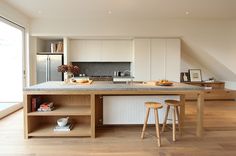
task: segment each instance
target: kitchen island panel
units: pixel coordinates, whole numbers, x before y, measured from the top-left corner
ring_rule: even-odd
[[[25,138],[28,138],[33,131],[37,130],[38,124],[34,118],[32,118],[36,116],[28,116],[28,113],[30,113],[31,97],[37,95],[46,96],[51,96],[56,99],[57,102],[60,98],[63,102],[63,97],[73,97],[78,100],[71,100],[73,101],[79,101],[85,99],[86,103],[90,108],[91,113],[89,116],[90,119],[88,123],[90,128],[89,137],[95,137],[95,125],[100,124],[99,118],[100,116],[97,111],[102,109],[96,106],[98,102],[100,106],[102,100],[97,100],[101,97],[106,96],[160,96],[180,96],[181,103],[184,107],[184,98],[186,94],[193,94],[197,95],[198,99],[197,119],[197,123],[196,136],[202,137],[203,115],[204,98],[204,92],[203,88],[197,86],[193,86],[180,83],[174,83],[173,86],[155,86],[157,85],[135,83],[131,84],[114,84],[111,82],[96,82],[96,81],[90,85],[74,84],[66,84],[63,82],[48,82],[25,88],[24,91],[25,119]],[[180,111],[180,117],[184,120],[184,111],[182,108]],[[66,100],[63,104],[65,106],[70,106],[70,100]],[[53,120],[52,114],[46,117]],[[77,118],[80,118],[82,114],[78,114]],[[181,128],[183,127],[183,123],[181,123]],[[76,106],[76,102],[72,102],[75,104]],[[69,136],[68,134],[63,136]],[[65,112],[65,116],[67,115]]]

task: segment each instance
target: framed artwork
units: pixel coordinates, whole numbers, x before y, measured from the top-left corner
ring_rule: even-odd
[[[189,73],[190,81],[193,82],[201,82],[202,80],[201,70],[199,69],[189,69]]]
[[[189,82],[190,81],[189,74],[188,72],[181,72],[180,75],[180,82]]]

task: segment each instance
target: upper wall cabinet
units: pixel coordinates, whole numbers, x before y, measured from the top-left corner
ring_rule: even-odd
[[[173,81],[179,81],[180,67],[180,40],[178,39],[135,39],[134,42],[134,55],[133,72],[135,79],[135,80],[140,81],[158,80],[163,79],[167,79]]]
[[[101,61],[101,40],[71,40],[70,43],[70,61],[75,62],[86,62]]]
[[[131,62],[132,58],[132,41],[130,40],[83,40],[77,39],[79,40],[71,40],[70,45],[70,60],[73,62]]]
[[[130,40],[102,40],[102,48],[101,53],[102,61],[109,62],[109,61],[122,62],[131,62],[132,60],[132,41]]]

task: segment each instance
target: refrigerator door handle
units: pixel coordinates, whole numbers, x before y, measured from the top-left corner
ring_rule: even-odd
[[[51,81],[51,60],[49,55],[48,58],[48,81]]]
[[[48,58],[47,56],[46,63],[46,83],[48,80]]]

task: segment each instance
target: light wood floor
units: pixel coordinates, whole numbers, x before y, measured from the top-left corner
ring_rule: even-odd
[[[158,148],[156,143],[155,134],[155,127],[148,127],[145,139],[141,141],[140,137],[142,126],[104,127],[98,130],[97,139],[85,138],[37,138],[26,140],[23,137],[23,114],[22,110],[15,113],[10,116],[0,120],[0,156],[69,156],[86,155],[105,156],[112,155],[116,156],[120,155],[125,156],[155,156],[223,156],[236,156],[236,102],[231,101],[227,102],[218,101],[216,102],[207,102],[205,109],[205,122],[204,124],[205,128],[204,137],[201,139],[195,137],[195,102],[188,102],[186,106],[187,111],[186,114],[186,121],[184,131],[184,136],[182,137],[177,136],[177,141],[172,143],[171,131],[166,132],[161,134],[162,140],[162,147]]]

